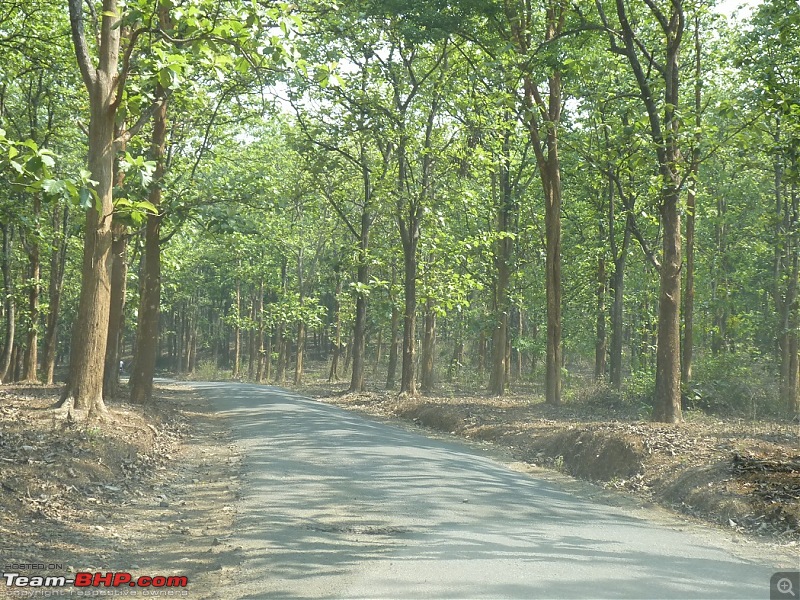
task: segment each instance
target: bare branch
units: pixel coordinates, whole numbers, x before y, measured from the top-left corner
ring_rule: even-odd
[[[82,0],[68,0],[70,16],[71,33],[72,39],[76,54],[77,60],[85,86],[90,90],[94,87],[96,80],[96,73],[89,54],[86,42],[83,21],[83,11]]]

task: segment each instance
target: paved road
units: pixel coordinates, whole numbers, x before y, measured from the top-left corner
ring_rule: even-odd
[[[767,556],[760,565],[737,559],[709,540],[715,533],[686,532],[642,519],[640,514],[577,497],[553,482],[518,473],[459,444],[434,440],[274,388],[238,384],[204,383],[196,385],[228,419],[242,455],[243,496],[237,508],[239,519],[229,542],[241,548],[242,567],[233,588],[219,593],[229,598],[768,598],[771,569]]]

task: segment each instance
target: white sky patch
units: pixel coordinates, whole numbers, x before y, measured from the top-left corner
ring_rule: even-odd
[[[712,9],[719,14],[727,16],[731,20],[743,21],[747,19],[753,11],[755,7],[761,3],[761,0],[719,0]]]

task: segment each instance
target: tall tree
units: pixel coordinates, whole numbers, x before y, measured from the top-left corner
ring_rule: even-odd
[[[670,0],[665,11],[653,0],[644,0],[647,7],[642,9],[648,19],[639,24],[640,14],[630,15],[631,10],[623,0],[615,0],[617,27],[613,28],[607,16],[602,2],[596,2],[603,25],[607,29],[611,51],[625,57],[634,75],[647,117],[660,175],[659,205],[660,221],[663,229],[661,257],[659,262],[660,280],[656,368],[656,383],[653,414],[653,420],[673,423],[681,421],[680,356],[681,244],[680,209],[679,204],[682,179],[679,146],[680,69],[679,58],[685,23],[683,0]],[[653,25],[659,32],[657,47],[649,50],[638,28]],[[657,74],[663,87],[663,98],[658,99],[650,72]],[[658,57],[663,51],[663,59]]]

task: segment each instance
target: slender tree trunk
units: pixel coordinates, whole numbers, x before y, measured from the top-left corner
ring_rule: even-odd
[[[692,378],[693,351],[694,347],[693,324],[694,308],[695,242],[696,196],[699,181],[699,170],[700,158],[702,95],[701,47],[700,38],[700,19],[696,16],[694,33],[695,45],[695,87],[694,91],[695,129],[694,143],[692,149],[686,211],[686,277],[684,295],[684,326],[683,357],[681,375],[682,385],[687,386]]]
[[[637,83],[647,115],[651,137],[657,158],[661,185],[659,204],[662,230],[662,260],[659,267],[660,280],[655,393],[653,413],[653,420],[672,423],[682,421],[680,387],[681,367],[680,334],[681,272],[681,233],[679,208],[680,156],[678,146],[680,93],[679,53],[685,25],[683,0],[673,0],[668,6],[669,12],[664,14],[656,3],[648,3],[648,9],[659,26],[666,42],[664,62],[659,72],[663,75],[663,106],[657,103],[650,66],[644,67],[640,58],[641,45],[634,28],[636,23],[629,18],[627,4],[622,0],[616,0],[615,4],[620,35],[615,35],[609,26],[609,42],[613,52],[626,57]],[[608,19],[599,3],[598,10],[603,24],[608,26]],[[645,52],[641,57],[648,61],[653,61]]]
[[[280,323],[277,328],[276,343],[277,345],[278,357],[276,369],[276,382],[280,385],[284,385],[286,382],[286,373],[288,345],[285,334],[285,327],[284,323]]]
[[[50,258],[50,278],[48,288],[49,303],[43,347],[43,368],[45,375],[45,382],[51,385],[54,381],[60,304],[64,278],[66,258],[67,237],[69,217],[69,206],[65,203],[63,210],[63,216],[59,219],[61,208],[58,203],[54,203],[52,218],[53,231],[57,232]]]
[[[151,401],[157,354],[159,334],[161,283],[161,251],[160,228],[163,217],[161,206],[162,192],[162,182],[165,172],[165,154],[168,122],[167,118],[168,102],[165,89],[157,84],[156,95],[163,100],[154,117],[151,145],[151,155],[156,164],[154,175],[154,183],[151,188],[148,199],[158,209],[158,214],[148,214],[145,231],[144,266],[141,284],[136,340],[136,350],[130,378],[131,402],[140,404]]]
[[[13,237],[13,226],[5,223],[1,225],[3,236],[3,251],[2,268],[4,287],[5,340],[2,355],[0,355],[0,382],[4,383],[13,378],[13,367],[12,357],[15,344],[15,334],[16,318],[15,311],[16,307],[12,272],[11,268]]]
[[[103,395],[105,399],[113,399],[118,393],[120,369],[119,364],[119,355],[120,339],[124,323],[124,313],[128,265],[127,258],[127,245],[128,239],[127,228],[124,224],[112,223],[113,234],[112,249],[111,300],[105,361],[104,362],[104,378]]]
[[[425,324],[422,348],[422,358],[420,378],[420,387],[423,392],[429,392],[433,391],[435,384],[435,373],[434,367],[435,363],[436,329],[436,313],[435,313],[432,299],[426,300],[425,320]]]
[[[335,331],[335,340],[333,349],[332,360],[328,380],[328,382],[334,382],[339,380],[339,363],[341,352],[341,310],[340,297],[342,290],[342,282],[341,273],[336,271],[336,286],[334,294],[334,304],[333,309],[335,321],[334,327]]]
[[[273,340],[273,335],[272,328],[270,328],[266,337],[266,343],[264,353],[264,381],[270,381],[272,376],[272,362]]]
[[[595,354],[594,381],[600,381],[605,378],[606,368],[607,341],[606,332],[606,311],[605,298],[607,282],[605,257],[598,258],[597,274],[596,297],[596,331]],[[602,229],[599,235],[603,236]]]
[[[382,358],[383,346],[383,330],[379,329],[377,334],[377,338],[375,352],[375,368],[379,367]]]
[[[186,305],[185,301],[180,302],[176,316],[177,324],[176,346],[177,360],[177,372],[182,375],[186,370],[186,355],[184,351],[185,347],[184,341],[186,336]]]
[[[417,307],[416,288],[417,266],[417,248],[419,237],[418,229],[415,234],[409,231],[403,238],[404,266],[404,304],[403,355],[401,374],[401,381],[400,394],[405,393],[413,396],[417,394],[416,383],[416,311]]]
[[[264,336],[264,297],[265,289],[263,277],[260,281],[257,311],[257,326],[258,328],[257,345],[258,354],[256,380],[259,384],[263,382],[265,357]]]
[[[297,342],[295,368],[294,385],[298,385],[302,384],[303,370],[304,353],[306,342],[306,323],[301,319],[297,324]]]
[[[496,243],[494,263],[495,277],[495,289],[493,307],[495,325],[492,335],[492,364],[489,382],[489,393],[500,396],[505,393],[508,382],[508,370],[506,346],[509,340],[509,314],[510,308],[508,295],[513,247],[512,233],[515,213],[515,208],[509,172],[510,140],[510,133],[506,132],[504,136],[499,168],[499,203],[496,220],[497,231],[502,234]],[[510,121],[510,115],[506,114],[505,119]]]
[[[28,275],[29,283],[28,296],[29,328],[27,334],[27,342],[23,358],[23,370],[22,379],[29,382],[34,382],[38,380],[38,342],[40,279],[41,264],[40,255],[40,244],[37,236],[34,232],[27,245],[28,255]],[[34,222],[38,223],[41,211],[41,193],[35,193],[33,197],[33,212]]]
[[[389,350],[389,354],[386,385],[386,389],[393,389],[395,386],[396,373],[398,361],[399,329],[400,314],[394,294],[394,292],[390,291],[389,298],[391,306],[391,313],[390,330],[391,340]],[[396,267],[392,263],[392,269],[391,290],[394,290],[394,286],[396,281]]]
[[[622,381],[623,344],[624,334],[624,281],[625,267],[627,252],[627,244],[623,243],[623,252],[615,260],[615,270],[612,278],[613,300],[611,320],[610,378],[611,385],[616,389],[620,389]],[[626,238],[630,235],[629,230],[626,229]]]
[[[365,293],[358,291],[356,299],[355,322],[354,336],[352,348],[352,369],[349,392],[359,392],[365,390],[365,363],[366,341],[367,311],[367,299]],[[369,281],[369,270],[367,254],[369,243],[370,231],[373,219],[370,211],[372,191],[369,172],[366,161],[366,150],[362,143],[361,150],[362,176],[364,190],[364,204],[362,208],[359,239],[359,257],[357,271],[357,282],[365,287]]]
[[[487,346],[486,333],[482,328],[479,334],[479,338],[477,348],[477,371],[482,374],[485,372],[486,344]]]
[[[232,371],[232,376],[234,379],[238,378],[240,373],[241,351],[241,329],[240,325],[241,309],[241,282],[237,278],[235,292],[235,298],[236,306],[235,311],[234,338],[234,359]]]
[[[546,279],[547,319],[547,350],[546,354],[545,399],[548,404],[558,405],[561,401],[561,376],[562,356],[561,333],[562,328],[561,319],[561,195],[560,169],[557,152],[551,149],[552,155],[548,152],[547,177],[548,181],[545,187]],[[548,134],[548,139],[553,136],[552,145],[556,149],[555,130]]]
[[[251,329],[248,332],[248,379],[254,382],[256,375],[257,341],[258,333],[257,329],[253,329],[251,324]],[[257,298],[253,296],[251,299],[250,322],[255,325],[257,317],[256,312],[257,302]]]
[[[678,188],[666,195],[662,209],[663,240],[662,247],[663,260],[661,266],[656,367],[656,401],[653,414],[653,420],[672,423],[681,421],[680,368],[680,299],[681,241],[680,218],[678,210]]]

